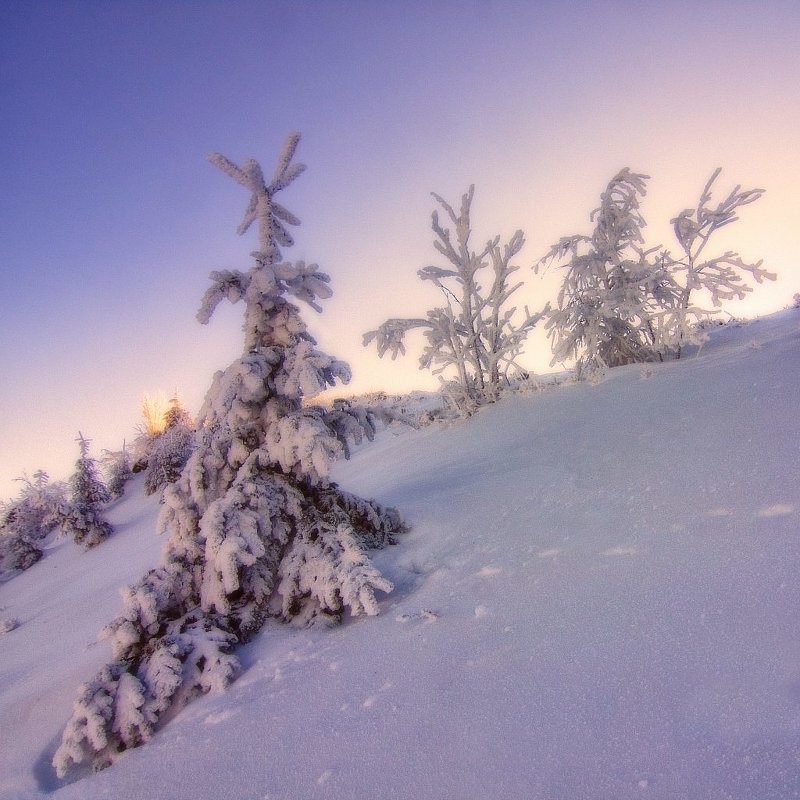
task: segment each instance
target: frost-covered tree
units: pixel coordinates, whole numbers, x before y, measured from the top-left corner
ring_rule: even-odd
[[[192,420],[176,393],[170,401],[169,406],[164,414],[164,430],[153,438],[149,445],[147,456],[147,466],[145,474],[145,490],[147,494],[152,494],[177,480],[193,449],[195,432]]]
[[[61,483],[50,483],[46,472],[39,470],[30,478],[26,475],[18,479],[24,485],[17,497],[0,509],[0,579],[5,580],[33,565],[42,557],[40,542],[57,528],[60,518],[59,513],[66,501],[65,486]]]
[[[138,427],[139,434],[133,443],[132,472],[148,471],[146,482],[148,494],[155,492],[167,483],[176,480],[191,451],[191,442],[193,438],[194,424],[180,397],[177,389],[168,402],[162,393],[144,396],[141,403],[142,420]],[[150,465],[152,455],[155,455],[156,464]],[[172,435],[163,438],[170,430]]]
[[[349,379],[347,365],[317,350],[293,299],[319,309],[318,299],[330,297],[329,280],[314,264],[283,261],[280,248],[293,244],[287,227],[300,222],[275,199],[305,168],[291,162],[300,136],[289,136],[271,181],[266,181],[258,163],[249,159],[240,167],[216,153],[210,160],[252,194],[239,233],[258,222],[259,246],[249,271],[215,271],[198,315],[205,324],[220,300],[245,301],[244,352],[229,368],[216,374],[198,419],[198,443],[178,481],[166,487],[160,525],[168,537],[162,563],[123,593],[123,612],[104,631],[111,641],[112,661],[81,690],[53,763],[61,776],[74,764],[107,765],[124,750],[148,740],[165,716],[199,693],[224,687],[240,669],[232,648],[256,632],[269,617],[302,623],[338,620],[347,609],[353,615],[378,613],[377,591],[388,592],[393,587],[370,562],[368,548],[385,545],[402,529],[398,513],[344,492],[329,479],[330,461],[343,454],[345,439],[370,431],[369,421],[343,407],[329,413],[307,401],[339,379]]]
[[[133,477],[132,464],[132,456],[125,442],[123,442],[122,450],[116,452],[104,451],[104,465],[107,471],[107,480],[106,485],[110,496],[113,500],[123,495],[126,483]]]
[[[645,251],[642,231],[645,223],[640,211],[640,200],[645,194],[648,177],[625,168],[614,176],[601,196],[600,206],[592,212],[591,219],[595,224],[592,234],[563,237],[533,268],[561,262],[565,272],[556,307],[549,312],[546,325],[553,347],[553,363],[576,359],[578,374],[634,362],[647,361],[657,357],[659,348],[655,317],[658,310],[675,304],[675,286],[661,258],[655,255],[657,248]]]
[[[79,433],[78,439],[80,454],[75,466],[75,470],[69,480],[70,499],[59,512],[59,523],[62,533],[72,537],[76,543],[81,544],[87,549],[94,547],[111,535],[113,529],[109,522],[104,518],[102,506],[111,500],[111,495],[99,476],[96,462],[89,454],[89,440]]]
[[[510,282],[511,277],[519,268],[510,263],[524,246],[524,235],[520,229],[501,248],[499,236],[491,240],[479,251],[471,249],[472,228],[470,216],[474,185],[463,195],[459,214],[437,194],[432,195],[444,211],[453,228],[453,232],[440,223],[438,211],[432,212],[432,229],[435,235],[434,247],[450,263],[448,268],[429,266],[417,271],[421,280],[430,282],[440,290],[445,300],[445,305],[429,310],[425,318],[393,318],[386,321],[377,329],[363,334],[364,347],[375,341],[379,357],[390,351],[393,359],[405,352],[404,336],[412,329],[422,329],[427,343],[419,362],[421,369],[431,369],[434,375],[450,369],[454,374],[461,410],[470,411],[482,403],[496,399],[510,369],[519,369],[516,360],[521,351],[522,344],[541,316],[525,310],[521,316],[508,300],[523,284]]]
[[[194,431],[190,428],[180,424],[168,428],[153,441],[148,457],[147,467],[145,473],[145,490],[148,495],[158,491],[168,484],[177,480],[192,451],[194,436]]]
[[[140,403],[141,419],[136,428],[138,434],[132,445],[132,471],[136,473],[146,470],[150,452],[158,438],[167,427],[166,416],[170,406],[163,392],[153,394],[145,394]]]
[[[706,250],[710,239],[718,230],[738,220],[739,209],[758,200],[765,191],[761,189],[742,190],[739,184],[717,205],[712,204],[712,186],[721,173],[721,168],[717,168],[705,185],[696,207],[683,210],[671,221],[681,253],[675,258],[668,251],[664,255],[664,260],[678,288],[677,303],[662,316],[663,338],[676,352],[679,358],[681,345],[691,341],[698,319],[707,316],[709,312],[693,307],[691,301],[694,292],[706,292],[715,307],[721,306],[725,301],[744,298],[753,288],[745,281],[748,274],[758,283],[776,279],[776,275],[764,269],[761,260],[747,263],[737,252],[729,250],[720,255],[710,256]]]
[[[30,479],[26,474],[17,479],[22,484],[22,488],[16,498],[7,505],[0,513],[0,529],[7,534],[15,534],[33,542],[43,539],[58,526],[58,511],[66,499],[66,486],[60,482],[51,483],[48,474],[42,470],[37,470]]]
[[[190,414],[184,405],[179,391],[176,390],[172,397],[169,401],[168,406],[163,416],[164,426],[164,430],[181,426],[186,428],[193,429],[194,424]]]
[[[39,561],[43,554],[41,548],[34,542],[21,535],[0,528],[0,582],[7,580],[16,574],[29,568]]]

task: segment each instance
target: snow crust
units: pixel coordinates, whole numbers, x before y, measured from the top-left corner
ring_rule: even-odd
[[[713,798],[780,800],[800,795],[800,590],[798,586],[800,315],[793,310],[747,325],[716,330],[700,354],[642,372],[637,364],[612,370],[601,383],[569,385],[496,403],[462,423],[380,436],[333,469],[342,488],[399,508],[412,528],[399,545],[375,553],[373,563],[396,588],[379,602],[380,617],[353,619],[333,630],[269,626],[240,652],[244,673],[227,691],[199,699],[182,711],[147,744],[125,755],[110,769],[62,786],[49,766],[78,685],[108,660],[110,643],[96,641],[97,632],[120,608],[119,590],[156,563],[161,542],[155,533],[158,504],[137,477],[107,513],[115,534],[89,553],[65,540],[51,542],[41,562],[0,587],[0,616],[20,623],[0,637],[0,796],[1,800],[129,798],[156,800],[347,798],[540,798],[549,800]]]

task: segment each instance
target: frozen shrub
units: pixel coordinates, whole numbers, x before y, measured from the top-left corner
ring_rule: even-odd
[[[727,300],[743,298],[752,289],[744,278],[748,274],[758,283],[777,277],[762,268],[762,262],[746,262],[733,250],[710,258],[706,248],[715,231],[738,220],[737,210],[756,201],[764,192],[759,189],[742,191],[737,185],[723,201],[711,206],[711,188],[721,171],[717,169],[706,184],[696,208],[684,210],[671,221],[681,252],[677,257],[660,247],[644,248],[644,220],[639,209],[648,177],[625,168],[611,180],[591,218],[596,224],[592,235],[563,237],[534,268],[561,261],[566,273],[555,308],[548,315],[546,326],[553,344],[553,364],[575,358],[578,376],[628,363],[662,360],[666,356],[680,357],[682,346],[705,342],[703,323],[712,312],[693,305],[695,293],[705,294],[717,308]]]
[[[141,402],[142,422],[139,429],[144,435],[152,438],[157,436],[165,430],[166,426],[166,416],[169,406],[163,394],[159,393],[154,395],[144,394]]]
[[[41,559],[43,551],[33,542],[19,534],[0,529],[0,580],[6,580],[18,572],[24,571]]]
[[[142,402],[143,422],[139,427],[140,434],[134,442],[132,472],[145,471],[145,486],[147,494],[153,494],[177,479],[192,451],[194,442],[194,424],[177,391],[168,402],[160,395],[146,395]]]

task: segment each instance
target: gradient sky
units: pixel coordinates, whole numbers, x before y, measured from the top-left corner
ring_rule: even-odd
[[[361,347],[361,334],[390,316],[418,315],[440,302],[434,289],[417,281],[416,269],[438,261],[430,240],[431,190],[456,203],[471,182],[477,184],[473,212],[476,243],[523,228],[528,241],[518,261],[527,284],[518,297],[534,309],[555,295],[555,275],[542,280],[527,269],[561,235],[591,231],[588,217],[608,179],[624,165],[653,176],[643,210],[651,244],[670,244],[669,217],[694,202],[713,168],[722,167],[719,195],[738,184],[768,191],[720,241],[779,273],[779,279],[728,310],[740,316],[776,311],[800,289],[800,54],[800,4],[792,2],[724,2],[378,2],[160,2],[6,0],[0,6],[0,168],[0,498],[17,492],[13,477],[44,467],[54,479],[66,477],[77,455],[77,431],[93,439],[95,454],[133,437],[143,393],[180,389],[191,412],[197,412],[214,373],[240,354],[242,306],[221,306],[208,327],[193,319],[212,268],[249,268],[255,233],[243,239],[234,234],[249,197],[204,160],[208,151],[220,151],[237,163],[255,156],[269,172],[287,132],[298,129],[303,135],[297,157],[309,167],[282,199],[303,221],[286,256],[315,261],[332,276],[334,295],[321,315],[306,315],[322,349],[352,363],[354,391],[432,387],[433,379],[417,370],[415,352],[394,364]],[[536,339],[528,356],[531,367],[546,369],[550,348]]]

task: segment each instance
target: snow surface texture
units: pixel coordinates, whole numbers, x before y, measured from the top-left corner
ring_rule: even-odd
[[[800,315],[794,310],[747,325],[716,330],[699,356],[653,367],[646,377],[638,365],[612,370],[599,385],[577,384],[504,400],[462,423],[379,437],[334,469],[342,487],[400,507],[413,527],[401,546],[378,552],[374,564],[396,585],[377,618],[351,620],[338,628],[301,630],[271,625],[240,652],[245,672],[226,692],[201,698],[179,713],[150,743],[125,755],[111,768],[55,791],[57,800],[133,799],[164,800],[295,800],[319,798],[624,800],[628,798],[782,800],[800,795],[800,588],[798,584]],[[0,615],[20,623],[0,638],[0,799],[39,798],[58,787],[50,762],[78,684],[108,660],[107,644],[94,635],[119,608],[118,589],[157,561],[156,498],[145,498],[139,476],[107,513],[116,534],[92,552],[58,540],[32,568],[0,587]]]

